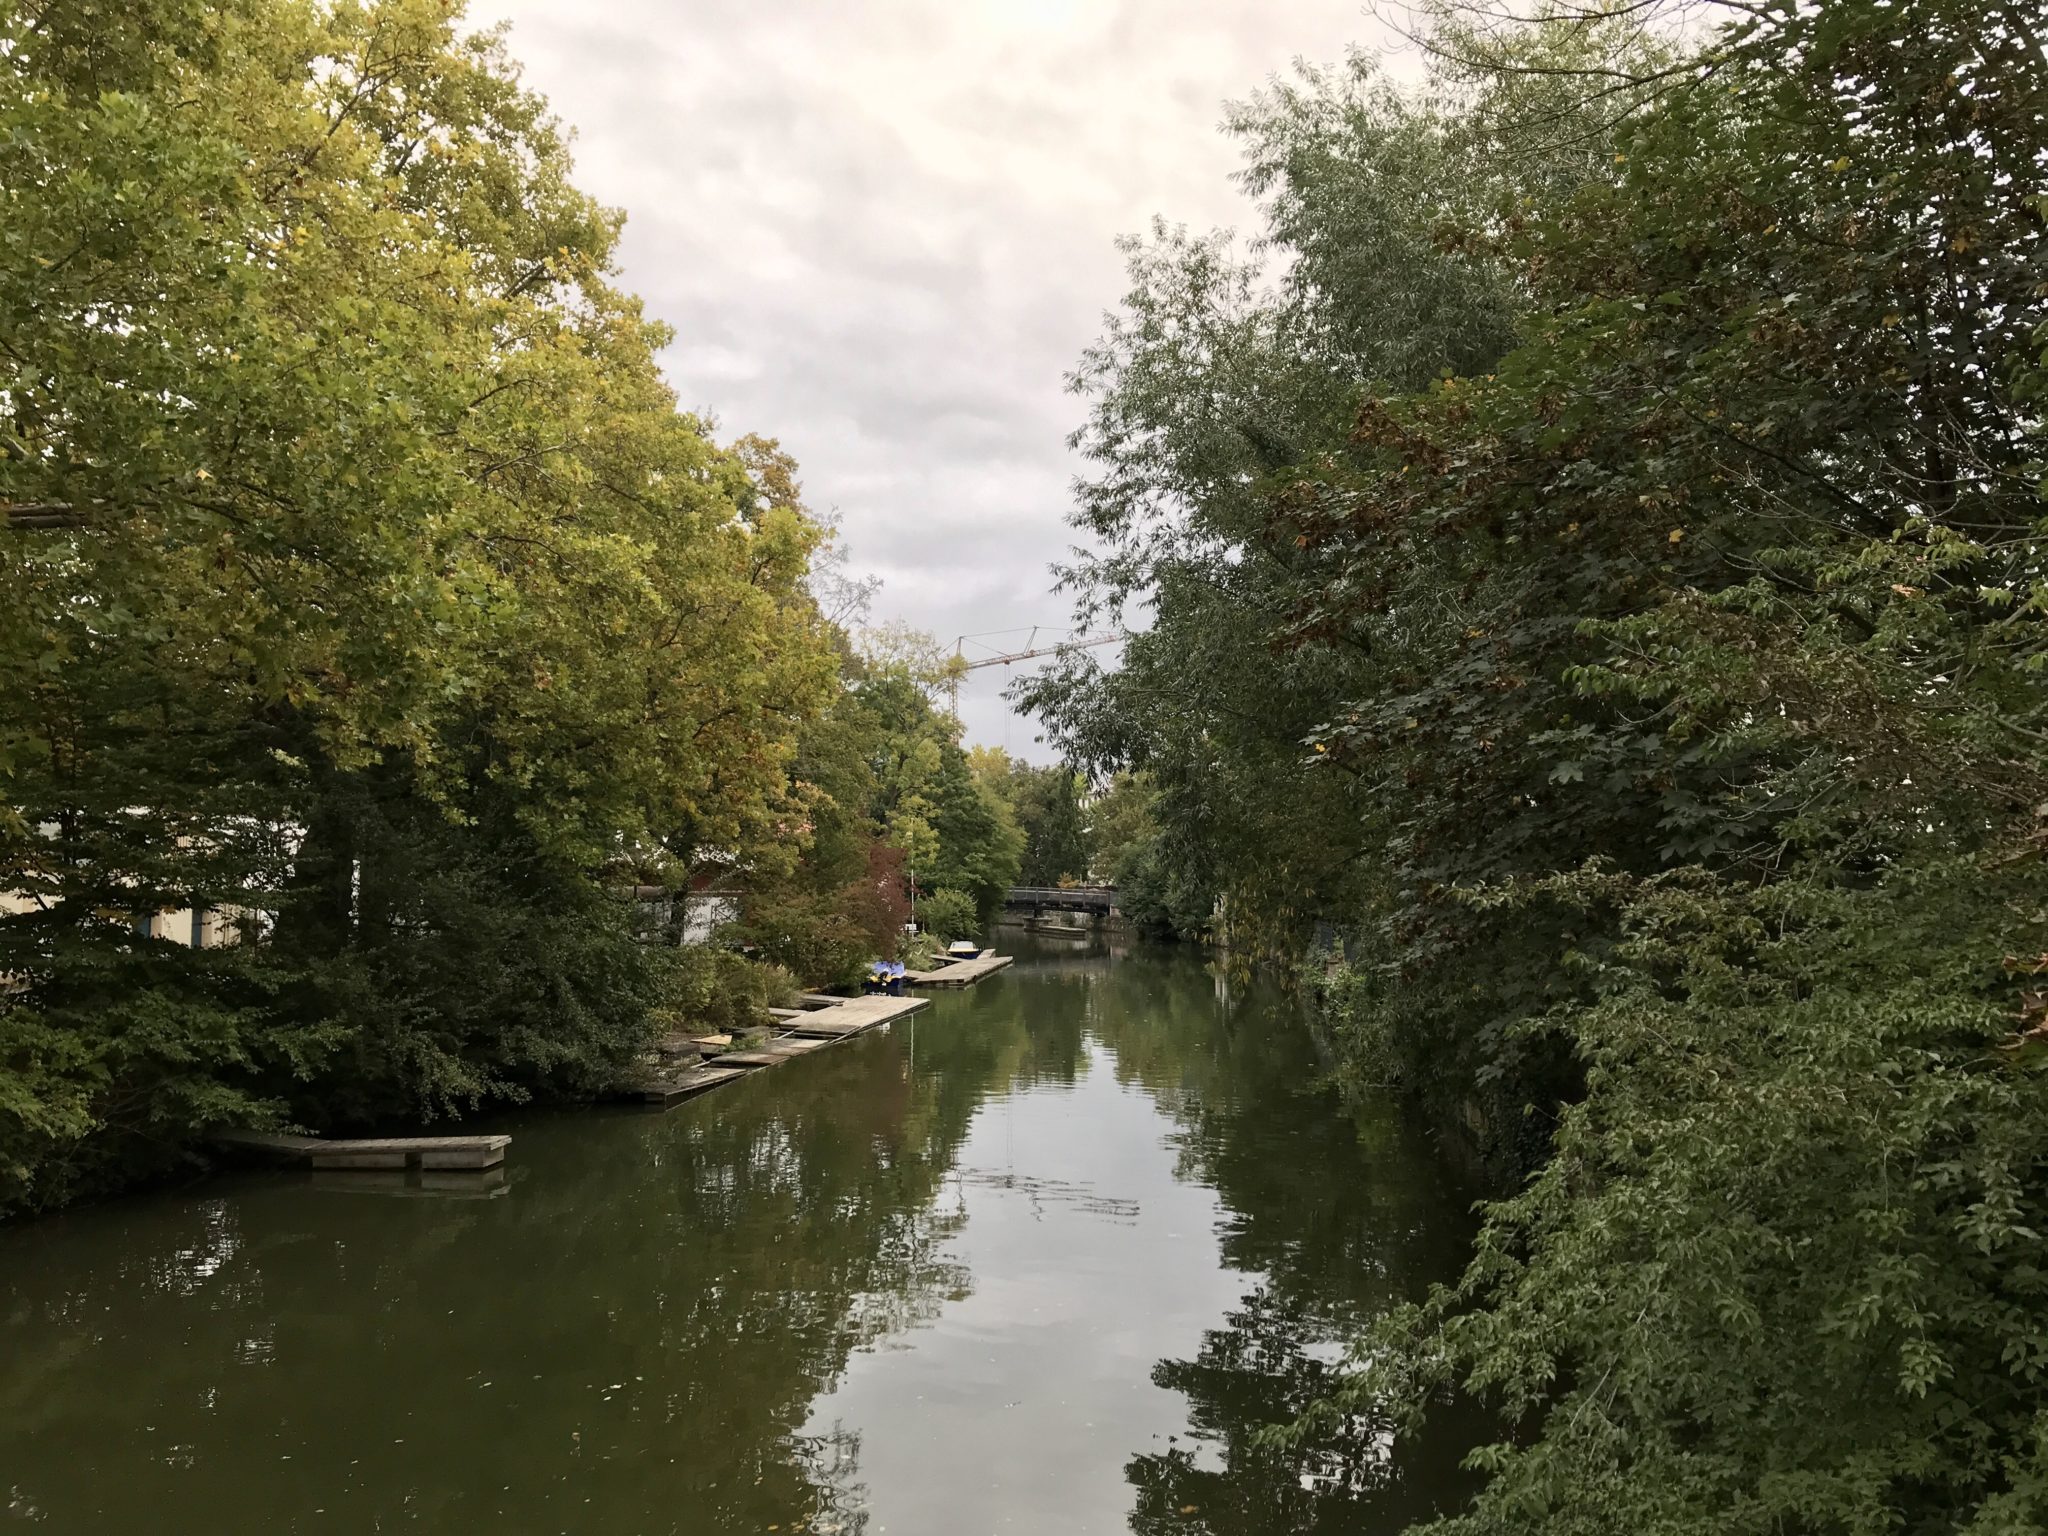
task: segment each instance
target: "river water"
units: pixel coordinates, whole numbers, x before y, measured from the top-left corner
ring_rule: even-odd
[[[981,1533],[1390,1533],[1459,1497],[1463,1436],[1453,1424],[1398,1441],[1368,1414],[1283,1450],[1257,1437],[1318,1394],[1350,1333],[1386,1306],[1454,1273],[1469,1233],[1469,1191],[1387,1112],[1343,1107],[1296,1010],[1276,993],[1230,989],[1196,954],[1006,936],[1016,967],[911,1019],[663,1111],[596,1111],[519,1117],[503,1187],[430,1190],[394,1176],[239,1173],[0,1231],[0,1528],[150,1536],[373,1532],[977,1536]]]

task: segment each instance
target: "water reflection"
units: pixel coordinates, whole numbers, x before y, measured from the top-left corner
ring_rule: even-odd
[[[1485,1426],[1461,1404],[1445,1408],[1427,1444],[1397,1444],[1387,1419],[1363,1411],[1313,1437],[1279,1443],[1265,1430],[1291,1422],[1333,1389],[1347,1340],[1379,1313],[1456,1272],[1471,1233],[1471,1191],[1388,1105],[1360,1106],[1348,1115],[1326,1081],[1316,1041],[1272,994],[1230,988],[1219,965],[1206,996],[1156,951],[1105,975],[1097,1026],[1116,1053],[1120,1073],[1144,1084],[1173,1124],[1178,1176],[1216,1191],[1221,1261],[1247,1282],[1237,1302],[1190,1354],[1160,1360],[1151,1379],[1184,1398],[1189,1426],[1179,1443],[1133,1456],[1125,1471],[1137,1494],[1129,1526],[1136,1532],[1393,1532],[1450,1506],[1469,1486],[1456,1464]]]
[[[1390,1528],[1452,1488],[1456,1445],[1388,1448],[1383,1427],[1360,1420],[1320,1445],[1275,1452],[1255,1433],[1315,1395],[1343,1329],[1454,1268],[1465,1200],[1378,1114],[1347,1122],[1318,1086],[1313,1045],[1285,1007],[1254,989],[1225,1002],[1191,956],[1134,954],[1114,964],[1055,939],[1003,977],[897,1028],[778,1069],[662,1115],[596,1112],[522,1119],[502,1194],[463,1200],[409,1184],[373,1200],[362,1183],[254,1175],[102,1207],[0,1235],[0,1518],[68,1532],[493,1531],[639,1532],[1064,1530],[1295,1531]]]

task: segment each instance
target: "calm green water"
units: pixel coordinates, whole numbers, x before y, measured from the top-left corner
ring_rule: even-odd
[[[670,1111],[539,1115],[518,1120],[504,1190],[466,1199],[342,1175],[241,1174],[0,1232],[0,1523],[68,1533],[692,1533],[1281,1533],[1391,1532],[1458,1494],[1456,1427],[1400,1443],[1363,1418],[1322,1444],[1278,1453],[1252,1439],[1316,1392],[1347,1328],[1457,1267],[1469,1194],[1386,1116],[1350,1117],[1317,1085],[1314,1044],[1289,1006],[1266,993],[1232,994],[1193,957],[1018,940],[1016,968],[905,1023],[773,1070]]]

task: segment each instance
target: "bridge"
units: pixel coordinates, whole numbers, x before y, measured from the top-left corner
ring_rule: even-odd
[[[1050,910],[1078,911],[1106,915],[1115,910],[1117,892],[1114,887],[1095,886],[1091,887],[1019,887],[1009,889],[1005,899],[1005,907],[1011,909],[1028,909],[1035,912]]]

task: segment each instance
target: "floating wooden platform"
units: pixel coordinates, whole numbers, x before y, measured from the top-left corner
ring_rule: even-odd
[[[786,1036],[767,1041],[757,1049],[721,1052],[714,1060],[720,1067],[731,1066],[753,1069],[775,1065],[791,1058],[825,1046],[833,1042],[828,1038],[802,1038]]]
[[[790,1035],[801,1038],[807,1038],[822,1042],[842,1038],[867,1031],[875,1026],[870,1023],[847,1021],[834,1021],[828,1018],[814,1022],[808,1019],[800,1019],[792,1022],[789,1027]]]
[[[978,957],[947,963],[929,971],[907,973],[905,979],[910,984],[923,987],[962,987],[974,984],[992,974],[1013,964],[1013,957],[996,955],[993,950],[984,950]]]
[[[830,1008],[814,1008],[785,1021],[788,1033],[824,1040],[844,1040],[848,1034],[861,1034],[885,1024],[923,1012],[932,1005],[931,997],[892,997],[885,992],[863,997],[833,997]]]
[[[772,1010],[784,1032],[752,1050],[726,1050],[707,1058],[704,1064],[679,1073],[656,1075],[630,1089],[628,1096],[664,1106],[760,1070],[777,1065],[931,1007],[928,998],[887,996],[831,997],[821,994],[805,994],[802,1000],[810,1006],[801,1009]]]
[[[747,1074],[742,1069],[719,1066],[703,1066],[671,1078],[653,1079],[637,1086],[632,1093],[646,1102],[665,1105],[678,1102]]]
[[[502,1164],[511,1136],[502,1134],[444,1137],[339,1139],[256,1132],[223,1132],[212,1138],[218,1145],[286,1160],[308,1162],[316,1170],[363,1170],[367,1169],[482,1170]]]
[[[928,1009],[931,1005],[929,1000],[915,997],[876,994],[836,999],[833,1007],[809,1012],[799,1023],[799,1027],[832,1024],[856,1024],[863,1030],[873,1028]]]
[[[716,1058],[722,1067],[752,1070],[777,1065],[788,1058],[784,1055],[765,1051],[724,1051]]]

